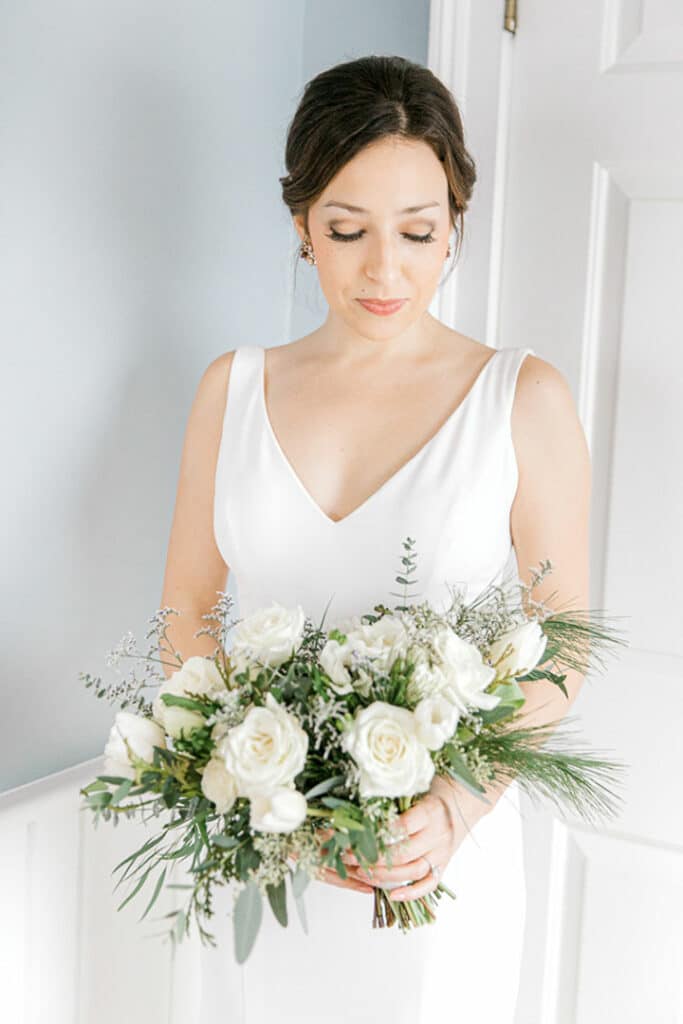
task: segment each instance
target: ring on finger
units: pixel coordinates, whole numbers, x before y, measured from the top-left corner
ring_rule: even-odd
[[[436,865],[432,865],[428,858],[423,854],[423,858],[427,862],[430,871],[433,876],[438,883],[441,876],[442,870],[440,866]]]

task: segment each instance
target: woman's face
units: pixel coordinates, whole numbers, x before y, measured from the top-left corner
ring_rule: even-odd
[[[447,181],[442,165],[431,148],[424,142],[392,137],[367,146],[342,168],[309,210],[309,231],[320,283],[333,317],[337,316],[350,328],[363,336],[386,337],[402,333],[424,315],[442,276],[449,240],[450,225]],[[405,299],[398,311],[382,315],[367,309],[358,301],[373,299]],[[302,240],[306,236],[302,218],[295,217],[295,225]],[[346,209],[342,204],[360,209]]]

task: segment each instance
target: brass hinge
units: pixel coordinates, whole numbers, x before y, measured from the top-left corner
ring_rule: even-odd
[[[517,24],[517,0],[505,0],[504,15],[504,29],[512,34],[516,34]]]

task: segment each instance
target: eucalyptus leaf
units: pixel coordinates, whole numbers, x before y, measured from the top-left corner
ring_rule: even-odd
[[[283,927],[287,927],[288,921],[286,893],[285,878],[283,877],[277,886],[271,885],[267,885],[267,893],[270,905],[276,918]]]
[[[128,778],[112,793],[111,799],[111,803],[116,805],[127,796],[134,783],[134,779]]]
[[[372,830],[366,828],[355,836],[356,845],[358,849],[368,861],[374,863],[378,858],[378,849],[375,836]]]
[[[212,837],[211,841],[212,845],[217,846],[221,848],[228,849],[232,848],[238,845],[238,839],[234,837],[220,834]]]
[[[299,865],[297,867],[292,877],[291,884],[294,897],[297,898],[301,896],[307,887],[311,880],[308,872]]]
[[[445,746],[445,751],[451,766],[451,774],[459,781],[470,791],[478,796],[484,793],[485,789],[475,778],[458,752],[452,746]],[[485,802],[490,802],[487,798]]]
[[[233,914],[234,949],[237,962],[241,964],[245,962],[255,943],[261,923],[263,910],[261,893],[255,881],[249,881],[236,899]]]
[[[160,892],[167,871],[167,867],[164,867],[158,879],[152,896],[144,912],[138,920],[140,921],[144,919],[151,908],[154,904]]]
[[[142,887],[148,876],[153,869],[152,865],[144,874],[132,891],[122,902],[117,908],[117,911],[122,909],[136,894]]]
[[[318,784],[304,794],[306,799],[310,801],[311,799],[327,792],[335,786],[344,782],[345,778],[343,775],[337,775],[327,779]]]

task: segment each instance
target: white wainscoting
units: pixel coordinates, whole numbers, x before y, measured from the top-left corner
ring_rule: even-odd
[[[0,795],[0,906],[3,912],[0,933],[0,979],[1,1019],[10,1024],[196,1024],[200,992],[199,961],[200,944],[193,921],[190,935],[175,947],[166,933],[172,921],[161,917],[184,903],[185,890],[163,890],[145,920],[139,921],[151,897],[158,870],[151,873],[142,889],[120,912],[116,909],[136,884],[128,881],[113,891],[122,873],[112,874],[112,868],[156,833],[165,818],[154,819],[145,825],[140,819],[100,820],[97,826],[79,790],[105,770],[100,757]],[[188,878],[176,864],[165,881],[182,882]]]

